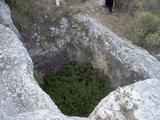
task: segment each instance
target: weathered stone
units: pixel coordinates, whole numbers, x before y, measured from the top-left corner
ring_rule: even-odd
[[[107,0],[100,0],[96,2],[99,4],[97,5],[104,6],[105,5],[105,1]]]
[[[159,84],[160,74],[160,62],[143,49],[133,45],[125,39],[119,37],[94,19],[86,15],[76,15],[70,20],[62,15],[57,16],[61,18],[57,20],[53,15],[56,9],[52,0],[39,0],[34,9],[34,18],[31,22],[30,31],[31,38],[27,39],[23,41],[32,57],[37,68],[45,70],[52,66],[54,68],[47,71],[48,72],[56,68],[54,64],[64,66],[63,61],[76,60],[80,62],[91,62],[93,66],[102,70],[110,77],[112,86],[116,88],[116,87],[133,83],[132,85],[117,89],[108,96],[104,98],[90,115],[89,120],[104,120],[108,119],[131,120],[149,120],[153,119],[158,120],[160,119],[160,97],[158,93],[160,90]],[[10,28],[0,25],[0,120],[79,120],[87,120],[87,118],[73,117],[68,117],[63,115],[48,95],[43,92],[33,77],[33,64],[26,50],[16,35],[11,31],[13,31],[18,35],[11,19],[9,8],[4,2],[4,0],[0,0],[0,23]],[[36,15],[35,14],[36,10],[41,10]],[[136,83],[133,82],[144,80]],[[48,20],[50,24],[48,25]]]
[[[12,21],[11,16],[10,10],[8,6],[4,1],[5,0],[0,0],[0,24],[4,25],[4,26],[8,27],[18,35],[19,38],[20,36],[20,35],[18,31],[15,26],[14,26]]]
[[[147,78],[154,77],[159,78],[160,65],[158,61],[146,51],[133,45],[124,39],[119,37],[112,32],[105,26],[99,23],[95,20],[86,15],[82,15],[73,19],[65,17],[61,13],[62,11],[56,8],[52,0],[41,0],[36,2],[33,9],[33,18],[28,27],[29,32],[27,38],[23,40],[23,42],[27,49],[33,61],[35,66],[35,70],[38,76],[45,75],[49,74],[64,68],[69,61],[74,60],[82,63],[86,62],[87,63],[91,62],[94,67],[99,69],[109,76],[111,80],[110,81],[113,87],[121,86],[129,84],[137,81],[134,80],[142,80]],[[10,24],[13,24],[11,20],[10,14],[5,14],[9,17]],[[3,2],[0,2],[2,5],[2,3],[6,6]],[[77,26],[75,25],[79,22]],[[55,16],[52,15],[55,14]]]
[[[0,25],[0,55],[1,53],[0,60],[1,60],[0,65],[0,87],[1,85],[0,94],[0,107],[1,115],[3,111],[7,116],[13,116],[17,114],[23,114],[28,111],[28,112],[33,113],[37,110],[45,110],[53,110],[55,115],[61,114],[60,113],[60,112],[53,102],[51,100],[48,95],[47,95],[42,91],[37,83],[34,79],[33,74],[33,65],[31,60],[26,50],[18,39],[16,35],[7,28],[3,27],[5,26]]]
[[[73,120],[72,118],[68,118],[62,114],[58,108],[50,98],[47,94],[44,93],[35,80],[33,76],[33,66],[32,61],[29,56],[26,50],[18,38],[10,29],[0,25],[0,119],[3,120],[43,120]],[[81,120],[81,118],[78,119]]]
[[[160,118],[160,97],[159,93],[160,89],[160,80],[156,79],[146,79],[148,80],[141,81],[125,87],[121,88],[119,88],[113,92],[103,99],[102,100],[91,114],[90,113],[89,119],[94,120],[159,120]]]
[[[125,85],[133,83],[139,80],[141,80],[149,78],[155,78],[160,79],[160,63],[156,58],[151,55],[145,50],[132,44],[128,41],[125,39],[119,37],[108,29],[108,28],[97,22],[95,19],[91,18],[87,15],[78,15],[74,17],[79,23],[80,24],[88,30],[87,35],[88,36],[83,36],[83,39],[79,38],[79,33],[75,34],[75,39],[79,41],[82,44],[90,46],[93,50],[93,55],[95,52],[97,48],[99,50],[108,61],[110,65],[111,69],[110,73],[112,86],[116,87]],[[95,46],[96,48],[93,47]]]
[[[27,21],[23,23],[26,25],[24,25],[26,30],[25,31],[21,31],[21,33],[24,39],[23,42],[29,53],[32,59],[35,66],[35,69],[36,73],[42,73],[46,75],[46,76],[52,73],[52,74],[58,70],[60,70],[65,67],[65,66],[69,61],[69,59],[65,50],[65,49],[67,45],[70,41],[71,40],[69,34],[70,30],[70,24],[68,20],[65,16],[62,15],[62,11],[58,8],[56,6],[57,0],[34,0],[34,2],[31,7],[30,9],[31,9],[29,13],[31,19],[28,19],[28,16],[23,15],[23,21]],[[15,19],[16,23],[22,24],[21,21],[16,21],[16,17]],[[60,64],[63,63],[65,64]]]
[[[157,55],[153,55],[160,61],[160,54],[155,54]]]
[[[63,115],[54,103],[40,88],[33,76],[33,65],[31,60],[26,50],[13,32],[4,26],[0,25],[0,89],[0,120],[38,120],[42,119],[49,120],[87,120],[87,118],[71,117],[67,117]],[[102,120],[111,119],[116,120],[114,119],[125,120],[149,120],[153,119],[158,120],[160,119],[160,95],[159,97],[160,85],[159,87],[160,81],[157,79],[149,79],[147,80],[141,81],[125,87],[117,89],[108,96],[102,100],[89,117],[90,120]]]

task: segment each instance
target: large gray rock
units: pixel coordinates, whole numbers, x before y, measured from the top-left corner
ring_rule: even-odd
[[[102,56],[107,59],[104,61],[107,61],[109,65],[107,66],[110,66],[106,68],[110,77],[112,86],[116,88],[119,86],[121,86],[133,83],[139,80],[143,80],[149,78],[155,78],[160,79],[160,63],[156,58],[151,55],[145,50],[141,48],[134,45],[125,39],[117,36],[116,34],[112,32],[105,26],[98,22],[97,21],[96,19],[92,18],[87,15],[76,15],[74,18],[77,23],[78,21],[78,25],[77,28],[83,27],[84,30],[85,28],[85,34],[84,34],[80,32],[82,31],[77,29],[77,32],[75,32],[75,39],[79,45],[91,47],[93,55],[93,59],[99,62],[102,57],[96,57],[95,58],[97,51],[101,52],[101,56]]]
[[[70,33],[70,24],[67,18],[63,14],[61,9],[56,7],[56,3],[57,5],[63,0],[34,0],[32,5],[31,5],[27,15],[22,11],[23,14],[19,14],[14,16],[17,24],[25,26],[25,30],[24,31],[22,30],[20,31],[24,39],[23,42],[29,53],[32,59],[35,66],[35,70],[39,77],[40,74],[44,74],[47,76],[48,74],[52,74],[58,70],[59,70],[63,69],[69,60],[67,59],[69,59],[65,50],[64,49],[70,41],[70,37],[68,33]],[[20,17],[24,19],[16,19],[16,17]]]
[[[66,17],[61,17],[57,24],[45,26],[50,17],[52,18],[52,10],[57,10],[52,5],[50,0],[41,0],[37,3],[42,3],[37,8],[43,8],[45,14],[40,17],[38,25],[37,24],[31,28],[32,32],[31,37],[32,39],[28,40],[28,45],[34,43],[34,46],[27,46],[30,48],[30,53],[35,61],[43,67],[43,64],[47,64],[43,60],[49,61],[48,64],[54,59],[56,54],[60,54],[60,51],[71,44],[74,45],[67,48],[67,52],[62,54],[62,59],[67,53],[71,59],[83,62],[87,60],[91,62],[94,67],[101,69],[109,75],[111,79],[112,86],[117,87],[123,85],[130,84],[139,80],[143,80],[147,78],[153,78],[139,82],[123,88],[118,89],[102,100],[89,117],[90,120],[102,120],[111,119],[130,120],[134,119],[143,120],[149,120],[151,119],[160,120],[160,105],[158,92],[160,89],[159,85],[160,73],[160,63],[145,50],[133,45],[126,40],[116,35],[94,19],[86,15],[77,15],[69,21]],[[33,77],[33,64],[26,50],[16,35],[11,31],[13,31],[18,35],[11,19],[10,12],[7,5],[1,0],[0,3],[0,23],[10,28],[11,30],[1,25],[0,26],[0,120],[85,120],[88,118],[70,117],[63,115],[48,95],[43,92]],[[47,43],[43,37],[44,33],[43,32],[47,27],[47,34],[45,37],[50,39]],[[41,6],[43,2],[48,2],[46,6]],[[74,47],[78,50],[76,51],[70,48]],[[41,33],[39,27],[42,25]],[[58,59],[59,64],[63,62]],[[45,9],[48,5],[50,9]],[[72,28],[70,28],[70,23],[72,24]],[[57,38],[54,42],[53,38]],[[42,16],[48,14],[43,18]],[[36,21],[33,21],[33,26],[34,24]]]
[[[156,79],[149,79],[147,80],[138,82],[133,84],[116,90],[103,99],[98,105],[95,109],[90,115],[89,118],[92,120],[160,120],[160,97],[159,93],[160,89],[160,80]]]
[[[0,26],[0,120],[56,120],[68,120],[71,118],[68,118],[62,114],[58,108],[50,98],[48,95],[43,92],[35,80],[33,76],[33,65],[31,60],[26,50],[16,35],[9,29],[1,25]]]
[[[71,117],[67,117],[63,115],[51,99],[41,89],[35,80],[33,76],[33,65],[31,60],[26,50],[13,32],[4,26],[0,25],[0,119],[3,120],[87,120],[87,118]],[[160,119],[160,95],[159,97],[160,85],[159,87],[160,81],[157,79],[150,79],[143,81],[132,84],[132,85],[117,89],[108,96],[102,100],[92,113],[90,115],[88,119],[93,120],[105,120],[109,119],[114,120],[116,119],[121,120],[149,120],[153,119],[158,120]]]
[[[0,26],[0,88],[1,86],[0,93],[0,116],[4,115],[4,117],[13,116],[19,114],[19,115],[23,114],[28,111],[31,114],[33,112],[41,110],[43,111],[48,110],[54,110],[55,114],[60,114],[60,112],[53,102],[51,100],[39,87],[33,76],[33,65],[31,60],[26,50],[18,39],[16,35],[7,28],[1,25]]]
[[[93,19],[86,15],[83,15],[72,18],[67,18],[63,12],[54,5],[52,0],[35,0],[35,3],[32,9],[32,15],[33,19],[30,21],[26,31],[28,36],[23,41],[34,63],[35,67],[36,75],[43,79],[43,76],[64,68],[68,62],[72,60],[80,62],[86,63],[90,62],[95,67],[99,69],[109,76],[111,84],[114,87],[121,86],[133,83],[137,81],[152,77],[159,78],[160,76],[158,73],[160,72],[160,63],[152,56],[146,51],[133,45],[124,39],[119,37],[109,30],[104,26]],[[3,24],[10,27],[13,31],[15,27],[12,22],[9,9],[7,5],[2,1],[0,1],[0,17]],[[76,22],[79,25],[75,26]]]
[[[0,24],[4,25],[4,26],[8,27],[18,35],[19,38],[20,36],[20,35],[18,31],[14,25],[12,19],[11,18],[11,14],[10,10],[8,6],[4,1],[5,0],[0,0]]]

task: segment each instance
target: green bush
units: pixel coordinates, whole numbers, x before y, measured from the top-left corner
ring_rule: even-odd
[[[23,8],[29,5],[27,4],[32,0],[5,0],[6,3],[13,7],[18,8],[22,8],[23,6]]]
[[[67,115],[78,116],[88,116],[101,99],[107,95],[112,89],[106,86],[106,76],[102,73],[97,70],[92,68],[91,65],[79,65],[74,62],[71,62],[69,66],[66,70],[49,77],[47,82],[46,83],[42,85],[42,89],[50,95],[50,96],[58,106],[63,113]]]
[[[134,42],[140,46],[150,50],[153,49],[154,49],[155,46],[158,46],[160,41],[156,38],[160,37],[159,31],[160,25],[160,18],[157,16],[149,12],[141,12],[141,14],[140,12],[136,18],[135,16],[135,21],[131,28],[130,28],[131,30],[130,35],[131,33],[131,37],[134,41]]]
[[[134,14],[140,11],[144,11],[143,10],[151,12],[157,15],[160,15],[160,6],[159,8],[160,4],[160,1],[158,0],[116,0],[116,8],[119,8],[117,9],[123,11]]]
[[[143,7],[145,11],[146,11],[146,10],[151,12],[159,16],[160,16],[160,6],[159,8],[160,4],[160,1],[158,0],[144,0],[143,3]]]
[[[133,14],[135,14],[137,10],[141,9],[140,5],[141,3],[141,1],[137,0],[116,0],[116,8],[121,11],[127,12]]]
[[[147,36],[146,37],[146,47],[153,51],[157,49],[158,50],[160,46],[160,29],[154,33],[152,33]]]
[[[124,32],[126,33],[126,37],[129,39],[133,40],[134,43],[150,51],[151,52],[156,52],[160,47],[160,39],[159,41],[160,36],[159,32],[160,26],[160,4],[159,0],[117,0],[116,2],[116,6],[118,10],[125,12],[127,12],[129,20],[129,21],[126,20],[124,24],[125,28]]]

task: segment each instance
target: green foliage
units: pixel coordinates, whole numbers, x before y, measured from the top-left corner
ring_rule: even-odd
[[[79,65],[74,62],[71,62],[68,67],[68,69],[48,78],[48,81],[44,84],[42,85],[42,89],[47,92],[54,101],[58,106],[63,113],[67,115],[78,116],[88,116],[101,99],[107,95],[112,89],[108,87],[107,86],[105,81],[106,77],[105,75],[97,70],[92,68],[91,65]]]
[[[31,0],[5,0],[5,2],[9,4],[11,6],[17,8],[22,8],[26,7]]]
[[[142,3],[138,0],[116,0],[116,8],[121,11],[127,12],[133,14],[137,11],[136,10],[140,8],[140,3]]]
[[[67,1],[62,1],[61,3],[61,7],[63,11],[66,16],[72,16],[72,15],[84,12],[86,9],[86,7],[84,3],[86,0],[65,0]]]
[[[158,17],[155,15],[149,12],[141,12],[141,14],[140,12],[136,18],[135,22],[132,27],[131,30],[132,30],[131,32],[132,36],[131,34],[132,39],[134,39],[136,43],[142,47],[143,47],[150,50],[154,49],[155,47],[159,45],[160,41],[159,39],[156,39],[160,37],[159,31],[160,25],[160,21],[159,17]]]
[[[152,50],[159,49],[160,41],[160,29],[154,33],[150,33],[147,37],[146,35],[146,45],[148,49],[149,47],[151,51]]]
[[[85,34],[87,37],[89,34],[89,28],[88,28],[84,25],[79,25],[79,31],[81,34]]]
[[[160,4],[160,1],[158,0],[116,0],[116,8],[120,9],[119,10],[134,14],[137,12],[142,11],[148,11],[154,14],[159,15],[160,15],[160,6],[159,8]]]
[[[160,6],[159,8],[160,4],[160,1],[158,0],[143,0],[143,7],[145,11],[146,11],[146,10],[151,12],[159,16],[160,16]]]
[[[127,33],[126,37],[132,40],[133,40],[134,43],[150,51],[151,52],[156,52],[160,47],[160,39],[159,41],[160,36],[159,32],[160,26],[160,1],[158,0],[117,0],[116,2],[116,6],[118,10],[125,12],[127,12],[129,21],[126,20],[124,24],[124,26],[127,28],[123,31]]]

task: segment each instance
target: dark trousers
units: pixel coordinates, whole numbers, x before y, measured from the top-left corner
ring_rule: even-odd
[[[106,4],[105,2],[106,6],[107,8],[108,6],[108,10],[111,12],[112,12],[113,6],[113,0],[106,0]]]

